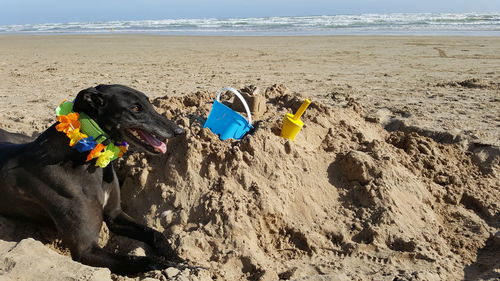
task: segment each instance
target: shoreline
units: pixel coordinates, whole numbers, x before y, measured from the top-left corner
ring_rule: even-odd
[[[116,20],[110,21],[83,21],[9,25],[0,25],[0,32],[34,32],[47,33],[52,32],[61,33],[72,32],[83,33],[109,33],[113,32],[132,33],[153,33],[171,35],[189,35],[202,36],[206,35],[239,36],[288,36],[321,35],[433,35],[441,36],[448,35],[500,35],[498,19],[500,12],[470,12],[468,13],[372,13],[321,15],[256,17],[189,18]]]
[[[115,36],[161,36],[184,37],[325,37],[348,36],[387,37],[474,37],[500,37],[500,31],[486,31],[450,32],[445,31],[439,32],[387,32],[383,33],[367,32],[340,32],[336,33],[320,32],[315,33],[307,32],[298,33],[290,32],[203,32],[161,32],[133,31],[129,32],[125,31],[115,31],[113,32],[27,32],[0,32],[0,36],[69,36],[73,35],[90,36],[106,36],[110,35]]]

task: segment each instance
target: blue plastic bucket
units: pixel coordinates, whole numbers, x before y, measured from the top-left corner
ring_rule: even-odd
[[[212,108],[203,127],[208,128],[214,133],[218,135],[222,141],[230,138],[237,139],[241,139],[249,130],[253,128],[250,110],[245,100],[238,91],[233,88],[225,87],[218,92],[215,100],[214,100]],[[222,93],[228,91],[229,91],[235,94],[241,101],[245,108],[248,118],[248,120],[238,113],[220,102],[220,97]]]

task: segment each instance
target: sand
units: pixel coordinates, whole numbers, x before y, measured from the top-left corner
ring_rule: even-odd
[[[500,37],[225,37],[104,36],[0,36],[0,128],[32,135],[45,128],[54,120],[53,109],[61,100],[72,97],[81,89],[100,83],[121,83],[137,88],[150,96],[158,110],[188,129],[187,135],[169,143],[169,155],[154,158],[133,152],[118,163],[125,211],[172,237],[172,242],[181,255],[209,269],[197,272],[169,270],[146,273],[137,277],[107,276],[115,280],[332,280],[494,280],[499,277],[499,249],[500,173],[498,148],[500,135]],[[225,85],[241,88],[248,85],[258,85],[268,101],[266,114],[258,117],[258,128],[243,140],[221,142],[207,129],[202,129],[196,121],[207,116],[214,91]],[[33,236],[61,254],[64,262],[54,258],[54,264],[63,270],[74,266],[63,247],[32,227],[2,219],[0,238],[6,241],[32,242],[21,238]],[[278,137],[282,114],[295,110],[305,97],[315,101],[304,117],[306,126],[294,143]],[[103,245],[109,237],[108,249],[141,253],[146,246],[115,237],[103,231]],[[10,261],[23,258],[23,253],[0,262],[0,276],[14,280],[21,271]],[[104,272],[81,269],[74,278],[81,280]]]

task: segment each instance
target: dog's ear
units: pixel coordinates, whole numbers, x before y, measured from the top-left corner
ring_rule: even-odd
[[[83,112],[93,117],[97,112],[98,108],[104,106],[105,102],[104,95],[95,88],[91,87],[84,90],[80,91],[74,101],[73,110],[76,112]]]

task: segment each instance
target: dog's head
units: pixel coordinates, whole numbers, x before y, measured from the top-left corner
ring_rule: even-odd
[[[166,153],[166,143],[168,139],[184,133],[184,130],[168,119],[156,112],[146,95],[139,91],[122,85],[100,85],[80,91],[75,99],[73,109],[76,112],[84,112],[97,122],[102,129],[115,141],[126,141],[143,150],[152,154]]]

